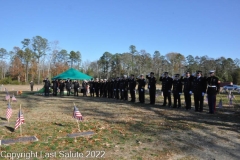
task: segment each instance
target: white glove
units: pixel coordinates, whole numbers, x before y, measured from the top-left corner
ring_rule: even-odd
[[[143,91],[143,89],[140,90]]]
[[[51,89],[51,87],[48,88]]]
[[[124,91],[124,89],[121,90]]]
[[[71,90],[71,87],[70,88]]]
[[[149,84],[149,88],[150,90],[150,86]]]
[[[192,94],[192,91],[189,91],[189,94]]]
[[[113,90],[116,91],[116,89]]]
[[[78,89],[79,91],[79,88]]]
[[[204,94],[206,93],[202,92],[202,96],[206,95]]]
[[[180,96],[182,93],[179,93]]]
[[[171,90],[168,90],[168,92],[171,92]]]
[[[94,87],[93,89],[95,89]]]

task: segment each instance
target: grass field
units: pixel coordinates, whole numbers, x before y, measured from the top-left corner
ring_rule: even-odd
[[[58,97],[47,97],[34,95],[34,92],[30,92],[28,86],[6,86],[11,95],[18,90],[22,90],[24,94],[16,96],[18,102],[12,102],[13,113],[8,125],[0,126],[0,131],[1,139],[8,139],[20,137],[20,130],[13,131],[20,104],[21,104],[25,120],[25,122],[22,126],[22,136],[35,136],[40,140],[36,142],[20,143],[4,146],[0,146],[1,153],[29,153],[30,151],[38,153],[37,157],[31,157],[31,159],[93,159],[97,158],[101,159],[134,159],[138,160],[153,159],[180,159],[184,160],[199,159],[240,159],[240,109],[239,105],[240,99],[240,95],[235,94],[235,99],[232,106],[228,105],[227,95],[224,92],[218,95],[217,103],[221,97],[223,104],[223,108],[217,108],[216,114],[212,115],[207,114],[208,110],[207,104],[205,103],[203,113],[191,111],[187,111],[183,108],[179,109],[175,109],[161,106],[163,98],[158,96],[156,105],[149,105],[149,98],[146,94],[146,104],[134,103],[119,100],[103,98],[79,97],[70,96]],[[88,131],[92,131],[96,134],[92,136],[73,138],[67,138],[66,134],[78,132],[77,122],[72,118],[73,108],[73,102],[78,107],[85,120],[79,123],[81,132]],[[1,99],[0,104],[0,124],[7,122],[5,118],[7,103],[4,99],[6,93],[2,91],[0,94]],[[80,154],[84,157],[79,158]],[[184,100],[181,105],[184,106]]]

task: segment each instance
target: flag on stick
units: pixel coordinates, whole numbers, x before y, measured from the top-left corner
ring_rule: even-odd
[[[17,100],[14,95],[13,93],[12,100],[13,101],[17,101]]]
[[[82,114],[80,112],[76,106],[74,104],[73,117],[74,118],[78,120],[83,120]]]
[[[12,114],[12,109],[10,103],[8,103],[8,105],[6,115],[7,120],[9,120]]]
[[[20,108],[18,115],[18,119],[16,120],[15,129],[16,130],[20,125],[24,123],[24,119],[23,114],[21,111],[21,110]]]

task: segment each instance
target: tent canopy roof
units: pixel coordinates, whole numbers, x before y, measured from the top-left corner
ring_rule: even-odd
[[[77,70],[73,68],[71,68],[67,70],[66,71],[52,78],[53,79],[69,79],[67,78],[74,80],[90,80],[92,77]]]

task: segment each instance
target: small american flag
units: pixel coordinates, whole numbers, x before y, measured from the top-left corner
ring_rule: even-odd
[[[13,94],[12,99],[12,101],[17,101],[17,100]]]
[[[12,109],[9,103],[8,105],[6,114],[6,118],[9,119],[10,119],[10,118],[12,114]]]
[[[73,118],[77,119],[78,120],[83,120],[83,118],[80,112],[76,106],[74,106],[73,114]]]
[[[22,113],[21,110],[19,110],[18,117],[17,121],[16,119],[15,130],[20,126],[20,125],[24,123],[24,118]]]

